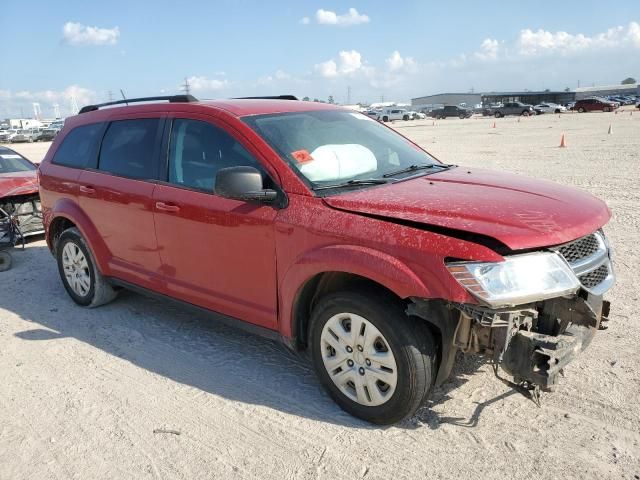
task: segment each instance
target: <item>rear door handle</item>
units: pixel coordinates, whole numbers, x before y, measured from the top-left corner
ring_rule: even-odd
[[[179,207],[175,205],[167,204],[163,202],[156,202],[155,206],[157,210],[168,212],[172,212],[175,213],[180,211],[180,207]]]
[[[79,188],[80,192],[87,194],[94,194],[96,190],[93,187],[89,186],[80,186]]]

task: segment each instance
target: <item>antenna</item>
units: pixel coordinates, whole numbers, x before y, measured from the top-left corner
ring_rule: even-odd
[[[120,89],[120,92],[122,96],[123,100],[125,100],[126,101],[126,97],[122,89]],[[128,103],[126,102],[125,101],[126,105],[128,105]]]
[[[181,87],[181,91],[183,91],[186,95],[190,95],[190,91],[191,85],[189,84],[188,77],[185,77],[185,82]]]

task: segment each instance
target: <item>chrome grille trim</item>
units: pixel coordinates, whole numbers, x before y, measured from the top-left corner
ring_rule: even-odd
[[[595,295],[601,295],[611,288],[615,280],[615,277],[606,241],[602,232],[598,231],[569,243],[555,247],[552,249],[561,255],[569,265],[579,279],[584,289]]]

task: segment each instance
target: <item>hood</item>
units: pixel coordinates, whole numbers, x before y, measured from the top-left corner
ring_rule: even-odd
[[[438,231],[451,230],[454,237],[470,233],[493,238],[513,250],[537,248],[564,243],[594,232],[609,220],[610,212],[605,203],[591,195],[577,189],[542,180],[532,179],[517,175],[478,169],[457,168],[396,183],[325,198],[325,202],[331,207],[352,212],[433,226]]]
[[[27,171],[25,172],[16,172],[0,174],[0,198],[19,195],[29,194],[38,192],[38,184],[36,171]]]

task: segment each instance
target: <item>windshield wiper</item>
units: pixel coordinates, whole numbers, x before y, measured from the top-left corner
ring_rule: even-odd
[[[389,172],[383,175],[383,178],[391,177],[399,174],[422,170],[437,168],[447,169],[452,167],[456,165],[435,163],[433,164],[428,164],[420,165],[414,164],[399,170]]]
[[[369,185],[384,184],[390,181],[382,178],[377,179],[356,179],[350,180],[346,182],[334,184],[324,185],[318,186],[313,188],[314,191],[321,190],[337,188],[344,188],[353,186],[364,185]]]

